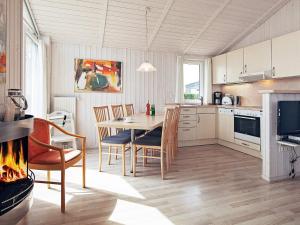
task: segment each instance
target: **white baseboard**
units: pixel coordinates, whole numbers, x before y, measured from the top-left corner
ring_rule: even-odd
[[[188,147],[192,146],[207,145],[216,144],[218,143],[217,139],[203,139],[201,140],[182,141],[179,141],[178,143],[178,147]]]

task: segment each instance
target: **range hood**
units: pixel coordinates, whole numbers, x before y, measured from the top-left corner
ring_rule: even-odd
[[[246,82],[255,82],[255,81],[271,79],[272,78],[271,74],[271,70],[267,71],[263,71],[261,72],[251,73],[243,74],[240,76],[239,77],[240,80]]]

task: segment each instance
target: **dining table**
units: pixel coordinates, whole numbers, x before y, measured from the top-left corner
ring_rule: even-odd
[[[133,156],[134,158],[133,149],[133,142],[135,139],[135,130],[152,130],[163,125],[164,117],[164,115],[159,113],[155,115],[147,115],[144,113],[138,113],[128,117],[113,119],[96,123],[97,128],[98,127],[106,127],[120,129],[127,129],[131,130],[131,142],[130,157],[131,161],[130,165],[131,165],[130,171],[132,174],[133,168]]]

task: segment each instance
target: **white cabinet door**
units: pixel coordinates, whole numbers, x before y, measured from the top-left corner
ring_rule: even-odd
[[[216,137],[216,132],[215,128],[216,124],[216,119],[215,115],[217,114],[198,114],[198,120],[196,132],[196,139],[211,139]]]
[[[295,32],[272,39],[272,59],[273,77],[279,77],[296,76],[300,75],[300,31],[296,31],[298,32]]]
[[[240,82],[239,77],[243,72],[243,68],[244,64],[243,56],[244,52],[243,49],[237,49],[239,50],[232,51],[227,53],[227,64],[226,83],[238,83]]]
[[[218,115],[218,138],[222,140],[234,143],[234,117],[235,116],[226,114],[220,113]]]
[[[222,84],[226,83],[226,70],[227,63],[226,54],[223,54],[212,58],[212,66],[213,80],[213,84]]]
[[[248,74],[252,73],[263,72],[267,71],[270,72],[271,70],[271,40],[268,40],[263,42],[253,45],[244,48],[244,73]]]

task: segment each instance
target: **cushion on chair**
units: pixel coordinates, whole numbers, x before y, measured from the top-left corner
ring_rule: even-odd
[[[118,133],[118,134],[131,137],[131,130],[125,130]],[[145,130],[137,129],[135,131],[135,136],[139,136],[145,133]]]
[[[50,144],[50,136],[49,125],[47,122],[47,121],[41,119],[35,118],[34,121],[34,130],[30,137],[32,137],[43,143],[48,144]],[[45,147],[42,147],[33,142],[34,141],[29,140],[28,147],[28,159],[29,161],[33,158],[38,155],[49,151],[49,149]]]
[[[120,133],[119,134],[111,136],[109,136],[105,137],[102,141],[102,143],[115,144],[126,144],[131,142],[131,137],[127,135]]]
[[[161,137],[162,135],[162,127],[157,127],[159,128],[155,128],[155,129],[148,132],[147,135],[150,136],[154,136]]]
[[[160,146],[161,144],[161,137],[151,136],[146,135],[142,137],[137,139],[132,143],[138,145],[157,146]]]
[[[61,161],[61,159],[59,151],[52,150],[48,150],[48,151],[37,155],[30,160],[29,163],[34,164],[59,164]],[[73,159],[82,153],[78,150],[66,149],[64,150],[65,162],[67,162]]]

